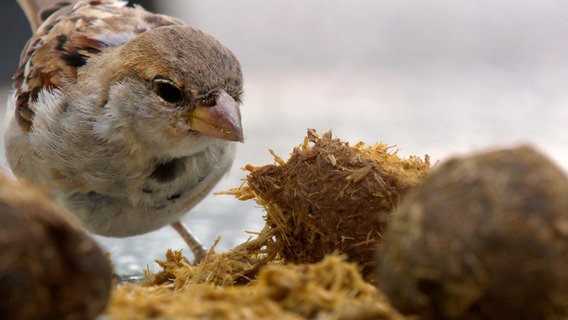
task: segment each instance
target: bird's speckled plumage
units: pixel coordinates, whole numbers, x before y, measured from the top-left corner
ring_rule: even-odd
[[[48,191],[84,223],[86,228],[96,233],[112,236],[127,236],[147,232],[175,222],[207,194],[230,167],[235,153],[235,141],[243,141],[239,108],[242,91],[242,75],[237,58],[213,37],[174,18],[148,12],[139,6],[129,7],[126,2],[116,0],[76,1],[67,6],[57,6],[58,0],[19,0],[29,17],[42,17],[38,11],[52,14],[42,23],[23,51],[19,67],[14,77],[14,91],[8,105],[14,111],[8,113],[10,124],[5,136],[6,153],[10,167],[17,176],[30,181]],[[58,10],[41,7],[47,4]]]
[[[161,26],[178,25],[184,25],[180,20],[170,17],[147,12],[140,7],[127,7],[127,2],[119,1],[84,1],[71,6],[64,7],[48,17],[29,41],[23,51],[19,67],[14,77],[13,87],[16,91],[16,118],[24,130],[30,130],[35,109],[33,101],[37,100],[41,89],[55,89],[61,86],[62,81],[72,82],[76,81],[78,69],[87,63],[90,58],[100,53],[104,48],[122,45],[144,32]]]

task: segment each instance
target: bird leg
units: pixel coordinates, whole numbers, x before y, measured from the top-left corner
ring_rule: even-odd
[[[189,247],[193,254],[195,259],[194,264],[196,265],[202,262],[207,256],[207,252],[201,243],[194,237],[189,229],[180,221],[176,221],[170,225],[178,232],[178,234],[182,237]]]

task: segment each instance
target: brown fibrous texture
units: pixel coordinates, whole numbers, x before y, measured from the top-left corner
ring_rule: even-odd
[[[245,185],[235,192],[243,199],[253,198],[265,208],[267,230],[273,237],[273,241],[267,244],[269,252],[275,252],[286,261],[294,263],[313,263],[322,260],[324,256],[335,252],[345,254],[349,260],[357,263],[367,279],[373,278],[375,267],[375,253],[377,246],[383,239],[389,215],[405,194],[426,176],[430,167],[428,155],[423,159],[413,156],[406,159],[400,158],[393,147],[380,143],[369,145],[361,142],[352,146],[348,143],[332,137],[331,131],[319,136],[314,130],[309,130],[304,143],[294,149],[288,161],[284,161],[275,155],[276,164],[259,167],[248,166],[249,173]]]
[[[189,265],[179,251],[170,251],[167,256],[167,260],[159,262],[163,269],[157,274],[149,273],[150,281],[143,284],[132,284],[120,285],[115,288],[106,314],[114,320],[177,319],[288,319],[298,320],[305,319],[369,319],[400,320],[404,318],[389,305],[376,287],[363,280],[356,264],[346,262],[342,256],[329,255],[317,264],[283,264],[280,260],[264,264],[254,280],[247,282],[246,285],[216,284],[205,276],[208,272],[198,266]],[[232,265],[234,258],[231,251],[209,261],[214,264],[205,264],[214,276],[219,269],[228,272],[223,266],[216,270],[221,259],[224,265]],[[158,274],[169,277],[158,285],[155,281]]]

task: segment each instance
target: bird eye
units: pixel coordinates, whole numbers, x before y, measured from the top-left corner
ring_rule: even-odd
[[[180,89],[174,85],[174,84],[171,80],[157,77],[153,80],[152,84],[153,90],[157,95],[165,101],[171,103],[179,102],[182,98],[182,93]]]

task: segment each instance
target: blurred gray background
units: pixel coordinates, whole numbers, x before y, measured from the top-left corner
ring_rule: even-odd
[[[245,173],[239,169],[246,164],[261,165],[274,162],[266,149],[272,149],[286,159],[294,146],[301,143],[307,128],[314,128],[321,132],[332,129],[336,136],[353,143],[360,141],[371,143],[379,141],[398,146],[401,156],[429,154],[435,161],[462,154],[521,143],[531,143],[568,170],[568,2],[557,0],[528,1],[522,0],[480,0],[476,1],[404,0],[381,1],[373,0],[303,0],[183,1],[163,0],[152,6],[160,12],[180,17],[188,23],[214,35],[240,58],[245,74],[245,97],[242,109],[246,140],[241,146],[232,172],[215,190],[223,190],[240,185]],[[259,231],[262,225],[262,210],[251,201],[242,203],[228,196],[210,196],[187,216],[186,221],[207,246],[218,234],[222,237],[218,250],[227,250],[248,237],[244,230]],[[139,273],[147,264],[154,268],[152,259],[162,258],[166,248],[182,249],[183,244],[173,231],[166,228],[147,235],[125,239],[99,239],[114,254],[120,273]],[[19,52],[29,34],[23,15],[19,14],[14,0],[0,3],[0,39],[2,46],[0,100],[4,101],[11,72],[15,69]]]

